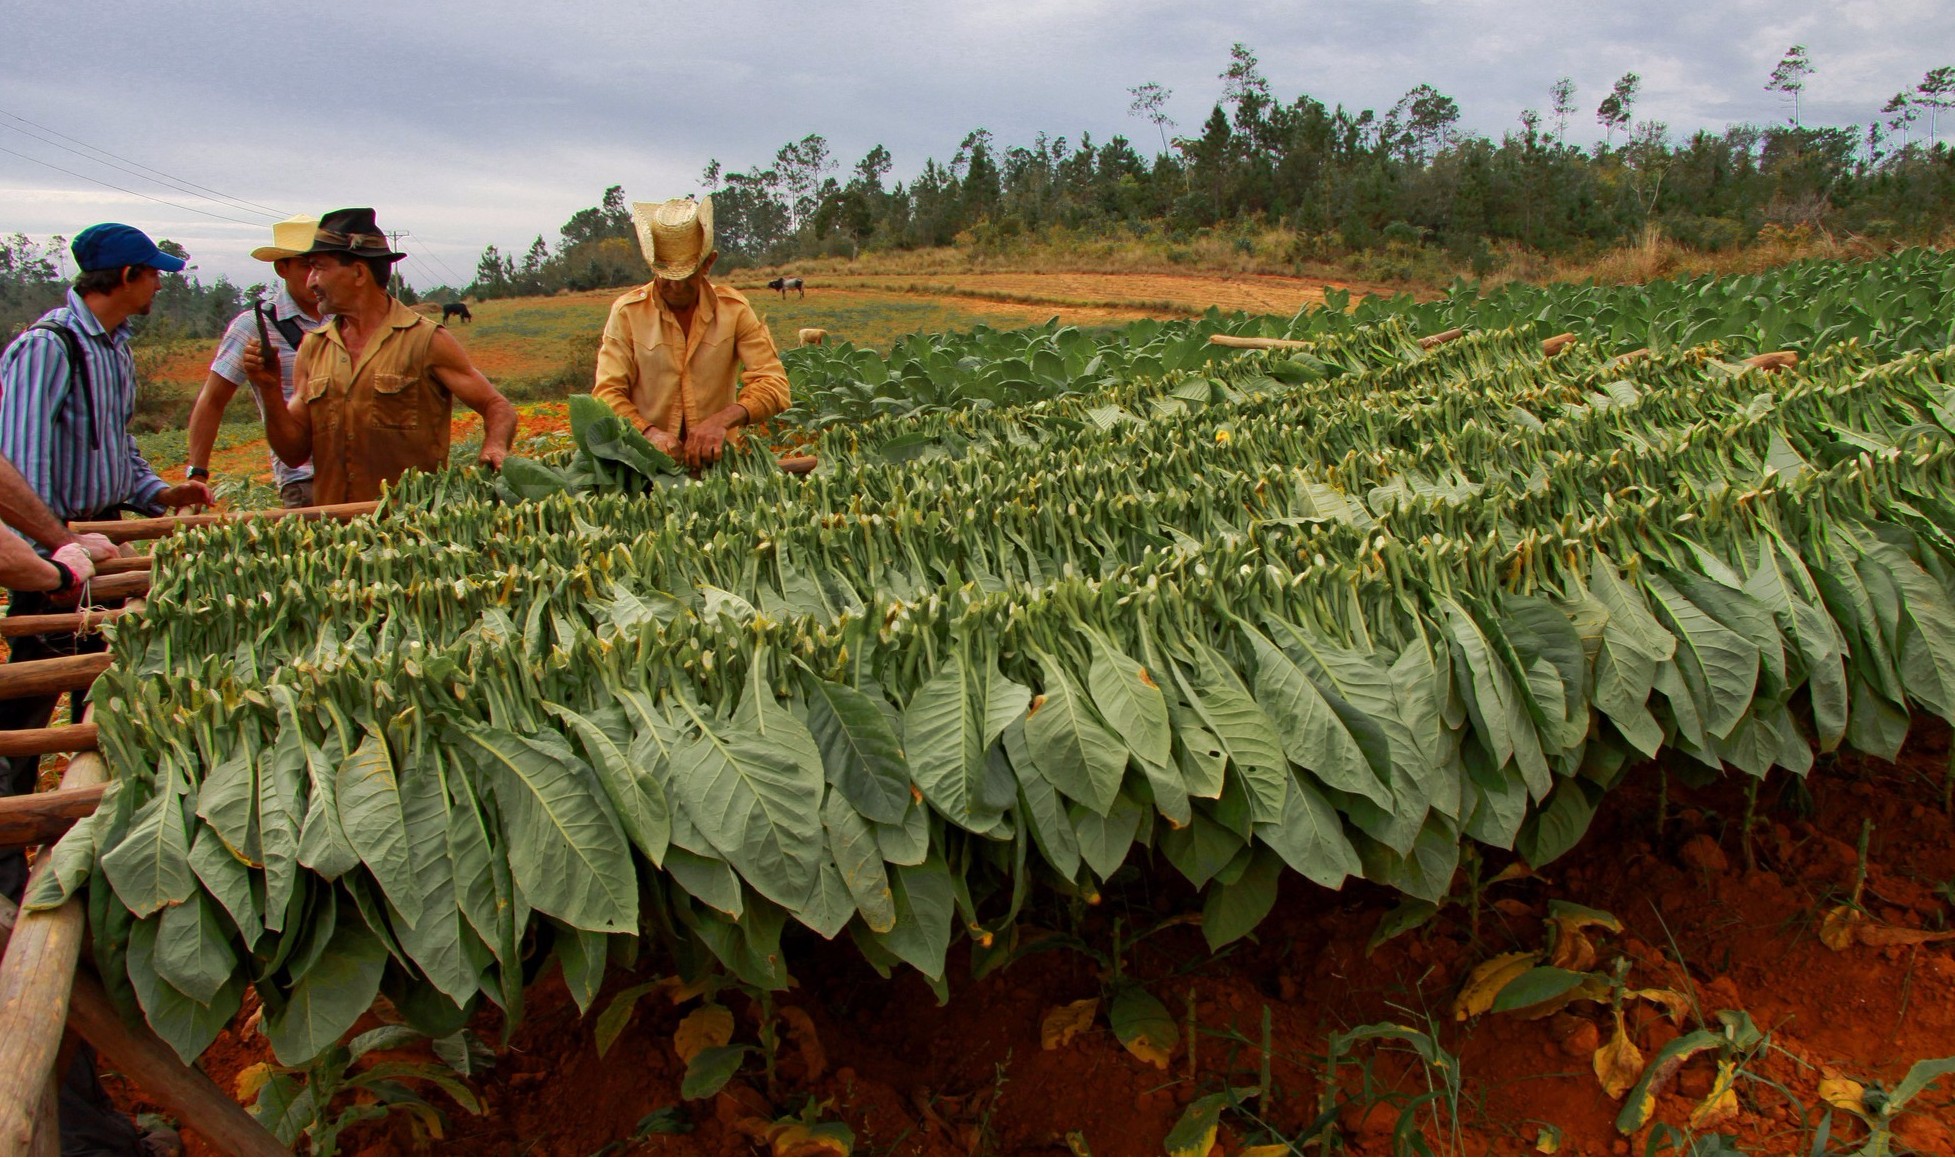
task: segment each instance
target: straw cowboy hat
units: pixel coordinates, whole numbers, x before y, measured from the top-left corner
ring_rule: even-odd
[[[250,256],[256,260],[271,262],[298,256],[311,247],[319,218],[300,215],[275,223],[272,227],[272,244],[252,249]]]
[[[642,251],[655,274],[662,278],[677,281],[690,277],[713,250],[713,210],[711,197],[700,200],[673,199],[662,202],[634,202],[631,207]]]

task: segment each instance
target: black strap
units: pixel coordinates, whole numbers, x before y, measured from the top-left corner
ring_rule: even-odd
[[[267,313],[273,325],[277,328],[292,351],[297,351],[305,336],[305,330],[295,318],[282,318],[277,315],[274,308],[268,308]]]
[[[95,416],[92,382],[79,337],[69,328],[59,323],[43,319],[30,325],[27,330],[40,330],[57,334],[65,345],[69,366],[69,399],[78,398],[84,411],[88,428],[91,450],[101,450],[100,438]],[[62,399],[64,408],[68,399]]]

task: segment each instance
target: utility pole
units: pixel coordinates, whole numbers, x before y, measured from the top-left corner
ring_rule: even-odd
[[[393,264],[391,273],[389,291],[390,295],[398,298],[404,279],[399,271],[400,263],[397,259]],[[402,252],[399,247],[400,238],[411,236],[411,231],[396,230],[387,232],[390,239],[390,248],[397,252]]]

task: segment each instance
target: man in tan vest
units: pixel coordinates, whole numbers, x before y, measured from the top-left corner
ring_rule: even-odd
[[[654,273],[655,281],[620,295],[611,308],[598,355],[593,394],[669,454],[696,470],[716,463],[731,429],[779,414],[789,403],[789,384],[771,336],[741,292],[707,280],[714,261],[711,198],[700,202],[682,199],[632,205],[641,247]]]
[[[306,337],[299,349],[290,404],[280,396],[280,376],[254,338],[248,345],[243,367],[264,404],[268,443],[281,460],[294,467],[311,458],[315,470],[313,502],[322,505],[371,500],[409,470],[437,471],[448,463],[453,401],[458,398],[484,418],[484,442],[477,461],[498,470],[509,451],[516,427],[515,409],[474,366],[458,342],[440,326],[392,298],[386,291],[392,263],[404,255],[390,250],[370,208],[337,210],[324,216],[304,257],[309,265],[307,283],[332,321]]]

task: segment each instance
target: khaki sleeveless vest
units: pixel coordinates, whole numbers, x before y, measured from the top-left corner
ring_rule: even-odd
[[[371,338],[356,365],[342,341],[337,320],[306,338],[299,353],[298,380],[303,383],[313,432],[314,502],[321,505],[376,500],[384,483],[395,481],[410,469],[436,471],[448,463],[454,396],[433,377],[429,367],[431,346],[440,326],[396,301],[382,329]]]

